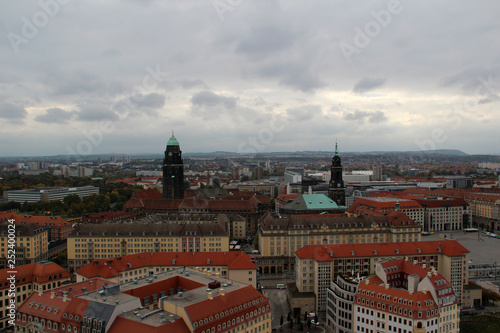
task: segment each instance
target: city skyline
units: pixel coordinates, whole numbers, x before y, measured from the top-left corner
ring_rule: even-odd
[[[500,10],[494,1],[478,3],[461,2],[421,3],[409,1],[380,1],[360,4],[287,1],[117,1],[102,3],[85,3],[57,0],[4,2],[0,14],[2,37],[0,43],[2,64],[0,118],[4,125],[0,134],[0,156],[45,156],[71,154],[87,155],[108,154],[162,153],[173,129],[183,152],[227,151],[245,153],[292,151],[333,151],[336,137],[341,151],[414,151],[432,149],[457,149],[469,154],[497,154],[499,113],[495,113],[500,104],[500,46],[497,41],[500,25],[497,19]]]

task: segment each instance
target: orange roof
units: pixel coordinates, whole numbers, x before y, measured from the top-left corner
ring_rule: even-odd
[[[75,313],[84,313],[86,308],[86,303],[79,300],[77,304],[70,306],[76,296],[89,291],[97,290],[108,283],[107,281],[99,279],[93,279],[82,282],[70,284],[53,289],[49,291],[45,291],[40,296],[38,292],[33,292],[20,306],[17,311],[26,314],[48,319],[49,320],[60,322],[62,318],[62,314],[71,310]],[[63,300],[62,292],[67,292],[67,301]],[[54,309],[60,309],[54,314]],[[36,308],[35,304],[41,305]],[[85,292],[81,289],[86,288]],[[56,294],[52,297],[53,292]],[[49,313],[49,307],[51,311]]]
[[[251,257],[244,252],[232,251],[230,252],[149,252],[107,259],[96,260],[78,270],[76,273],[89,278],[96,277],[109,278],[121,275],[121,272],[141,267],[158,266],[187,266],[191,267],[204,266],[227,266],[230,270],[239,269],[257,269],[256,264],[252,262]]]
[[[14,219],[16,224],[34,223],[41,226],[71,226],[72,224],[68,222],[61,217],[55,216],[40,216],[24,215],[20,215],[15,212],[9,211],[0,212],[0,221],[2,221],[10,219]]]
[[[272,311],[269,304],[269,300],[254,288],[249,286],[232,291],[222,296],[216,296],[211,300],[207,299],[188,306],[185,308],[192,322],[194,323],[211,316],[215,317],[216,314],[224,313],[229,310],[238,308],[242,304],[248,305],[230,315],[226,315],[205,324],[199,325],[196,330],[198,332],[204,331],[206,329],[212,327],[216,327],[224,322],[230,321],[234,318],[252,312],[262,307],[261,315]],[[239,322],[236,326],[242,325]],[[266,311],[266,305],[268,308]]]
[[[114,320],[114,321],[108,332],[111,333],[134,332],[149,333],[166,333],[170,332],[181,333],[189,333],[190,331],[184,322],[182,318],[178,319],[172,323],[168,322],[160,326],[153,326],[143,322],[119,316]]]
[[[64,268],[60,266],[55,263],[50,263],[32,263],[24,265],[18,266],[15,268],[16,274],[16,279],[20,280],[17,284],[31,283],[31,282],[35,281],[38,283],[42,283],[52,280],[65,279],[70,277],[70,275]],[[11,274],[7,273],[13,269],[2,269],[0,272],[0,281],[7,281],[7,276],[8,278]],[[0,286],[0,290],[8,287],[3,282]]]
[[[384,243],[341,244],[315,245],[307,245],[295,252],[298,258],[303,259],[310,258],[319,261],[331,261],[331,259],[347,257],[365,257],[380,256],[384,257],[391,256],[406,256],[418,254],[435,254],[442,253],[448,256],[463,256],[470,251],[465,248],[457,240],[438,240],[436,241],[402,242]],[[328,253],[328,259],[325,257],[324,253]]]

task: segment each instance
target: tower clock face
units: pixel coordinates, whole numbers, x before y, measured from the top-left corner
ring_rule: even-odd
[[[168,155],[171,156],[172,156],[172,152],[168,152]]]
[[[337,187],[341,187],[341,184],[339,183],[337,183]]]

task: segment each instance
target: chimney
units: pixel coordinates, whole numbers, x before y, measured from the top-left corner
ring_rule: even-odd
[[[405,257],[405,262],[408,262],[409,261],[408,257]]]
[[[413,295],[414,292],[413,289],[410,289],[409,291],[409,295]]]
[[[424,288],[423,290],[423,294],[426,295],[427,293],[427,289]]]
[[[42,296],[43,292],[40,288],[38,291],[38,296]]]
[[[214,275],[216,275],[216,278],[220,278],[220,273],[218,272]]]
[[[425,269],[427,265],[425,264],[424,264],[421,266]]]
[[[212,274],[211,270],[207,270],[207,275],[209,276],[213,275]]]
[[[211,300],[213,299],[213,295],[212,292],[208,292],[208,299]]]
[[[50,298],[53,299],[55,298],[55,294],[54,290],[51,290],[51,293]]]
[[[225,294],[224,289],[222,288],[219,289],[219,294],[220,296],[224,296]]]
[[[67,295],[65,294],[63,294],[63,302],[66,302],[67,300]]]
[[[413,263],[415,265],[417,265],[418,261],[416,260],[414,260]]]
[[[388,290],[389,289],[389,285],[387,282],[385,285],[385,289]]]
[[[369,285],[369,281],[367,278],[365,281],[365,285]]]

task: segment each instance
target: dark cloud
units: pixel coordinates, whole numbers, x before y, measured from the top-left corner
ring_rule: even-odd
[[[381,86],[385,83],[385,79],[369,78],[364,78],[359,81],[359,82],[355,84],[352,91],[356,94],[362,94],[370,91]]]
[[[326,83],[320,78],[319,74],[314,72],[309,68],[310,64],[305,64],[296,62],[294,63],[279,61],[279,62],[261,67],[257,71],[260,76],[267,78],[277,78],[280,85],[290,87],[295,90],[299,90],[305,92],[312,92],[315,90],[326,86]]]
[[[113,112],[110,105],[106,103],[94,101],[95,102],[83,102],[78,104],[78,110],[76,113],[77,117],[76,120],[90,122],[94,121],[111,120],[116,120],[119,118],[117,113]]]
[[[45,114],[40,115],[36,116],[34,120],[39,122],[51,124],[55,123],[58,124],[63,124],[68,123],[69,119],[70,121],[76,113],[75,111],[66,111],[60,108],[50,108],[45,111]]]
[[[138,107],[145,107],[149,108],[156,109],[162,108],[165,104],[165,96],[161,94],[157,93],[150,93],[137,99],[136,103]]]
[[[237,103],[238,98],[232,97],[228,97],[216,94],[210,91],[204,91],[197,93],[192,96],[191,101],[192,105],[196,107],[206,107],[223,106],[228,109],[234,109]]]
[[[383,111],[376,111],[369,116],[368,121],[371,123],[379,123],[384,122],[388,120]]]
[[[178,82],[183,89],[189,89],[200,86],[200,87],[207,88],[209,87],[200,79],[184,79],[182,80],[178,80]]]
[[[322,111],[321,107],[316,105],[304,105],[306,106],[302,106],[294,108],[287,109],[287,114],[290,118],[291,120],[296,121],[302,122],[310,120],[316,116],[317,115],[321,115]]]
[[[343,118],[346,120],[351,121],[358,121],[358,123],[363,124],[367,119],[369,123],[379,123],[387,121],[387,117],[385,116],[384,112],[380,111],[371,112],[365,111],[356,110],[356,111],[345,114]]]
[[[296,37],[289,28],[286,30],[276,26],[266,25],[267,26],[256,27],[252,28],[248,36],[243,38],[243,40],[237,45],[236,50],[237,53],[241,53],[253,58],[269,57],[271,54],[283,51],[289,48],[293,43]]]
[[[28,114],[24,107],[10,103],[6,102],[0,104],[0,118],[6,119],[12,122],[18,123],[22,123],[22,121]]]

